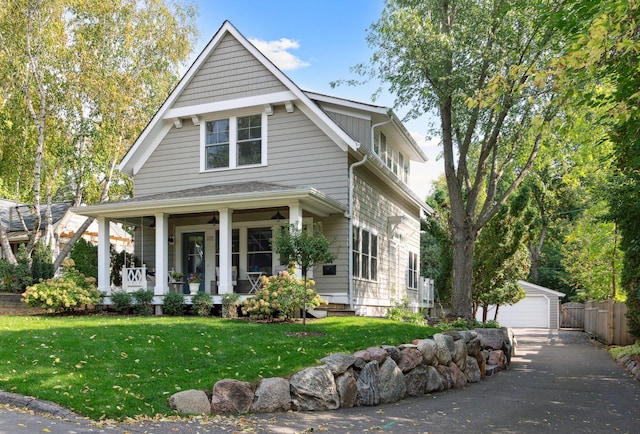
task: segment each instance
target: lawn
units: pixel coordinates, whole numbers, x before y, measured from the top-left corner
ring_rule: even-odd
[[[55,402],[93,419],[121,419],[138,415],[173,414],[167,403],[168,397],[177,391],[191,389],[210,390],[215,382],[224,378],[232,378],[257,384],[262,377],[287,377],[304,368],[317,365],[322,357],[335,352],[351,353],[357,350],[384,344],[395,345],[430,336],[437,331],[431,328],[407,323],[361,317],[329,318],[307,323],[307,332],[325,332],[324,336],[300,338],[286,334],[303,330],[301,323],[269,324],[213,318],[88,316],[68,317],[40,316],[0,316],[0,389]]]

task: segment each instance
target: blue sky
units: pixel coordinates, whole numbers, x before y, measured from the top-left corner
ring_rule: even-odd
[[[371,102],[372,95],[380,84],[374,83],[361,86],[341,86],[331,89],[330,82],[338,80],[360,78],[349,70],[358,63],[367,63],[372,53],[365,40],[369,26],[377,20],[383,8],[383,0],[196,0],[200,10],[198,20],[199,38],[192,59],[202,50],[225,20],[229,20],[237,29],[266,55],[302,89],[364,102]],[[429,193],[431,181],[443,172],[443,160],[436,160],[439,153],[437,138],[426,142],[427,119],[424,117],[404,123],[430,159],[426,164],[411,163],[411,187],[422,199]],[[389,107],[393,107],[393,97],[386,92],[374,103]],[[396,114],[401,118],[405,115],[406,110],[395,109]]]

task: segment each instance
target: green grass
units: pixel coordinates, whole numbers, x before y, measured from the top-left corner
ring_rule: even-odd
[[[173,414],[167,403],[168,397],[177,391],[191,389],[210,390],[216,381],[227,377],[257,384],[262,377],[287,377],[304,368],[317,365],[322,357],[335,352],[351,353],[357,350],[384,344],[397,345],[433,335],[437,330],[427,327],[387,320],[357,317],[324,319],[307,323],[307,331],[327,333],[319,337],[293,337],[285,334],[302,330],[302,324],[268,324],[210,318],[178,317],[131,317],[97,316],[63,317],[39,316],[0,316],[0,389],[52,401],[94,419],[121,419],[140,415]]]

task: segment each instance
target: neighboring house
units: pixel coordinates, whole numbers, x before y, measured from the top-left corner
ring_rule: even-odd
[[[118,168],[134,178],[134,197],[125,201],[75,208],[77,213],[96,217],[99,224],[99,290],[109,291],[108,221],[119,221],[137,225],[135,251],[144,265],[141,271],[154,275],[155,304],[160,304],[163,295],[174,289],[186,291],[186,284],[172,284],[168,277],[171,270],[202,276],[200,290],[213,294],[216,303],[221,303],[220,294],[235,292],[247,295],[253,290],[252,282],[261,274],[272,275],[285,268],[269,243],[282,224],[302,225],[320,222],[336,256],[335,262],[315,269],[313,275],[319,294],[331,303],[352,309],[361,315],[383,315],[392,302],[406,296],[416,304],[422,301],[419,292],[420,216],[432,210],[408,188],[410,161],[424,162],[426,158],[398,118],[388,108],[302,91],[229,23],[225,22],[132,146]]]
[[[28,205],[0,198],[0,222],[3,226],[14,254],[16,254],[20,244],[25,244],[29,241],[30,232],[33,228],[35,219]],[[124,230],[120,224],[113,222],[110,226],[110,243],[118,253],[123,250],[132,251],[133,247],[131,235]],[[53,253],[57,255],[58,251],[63,249],[87,218],[73,213],[60,231],[58,247]],[[51,229],[52,233],[58,230],[65,214],[71,206],[71,202],[59,202],[51,204],[51,214],[52,222]],[[97,245],[98,231],[98,224],[94,221],[81,236],[87,241]],[[42,240],[46,235],[44,231],[47,205],[41,205],[41,231],[40,236]],[[2,249],[0,249],[0,258],[3,257]]]
[[[513,305],[500,306],[498,309],[498,317],[497,319],[501,326],[509,327],[542,328],[558,329],[560,326],[560,301],[566,294],[524,281],[518,281],[518,283],[524,290],[526,294],[524,298]],[[495,306],[490,306],[487,317],[489,319],[493,319],[495,312]],[[481,320],[482,314],[480,308],[476,319]]]

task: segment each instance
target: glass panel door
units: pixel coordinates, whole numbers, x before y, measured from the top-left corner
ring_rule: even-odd
[[[192,275],[200,279],[199,292],[204,292],[205,278],[204,271],[205,267],[204,246],[204,232],[193,232],[189,233],[184,233],[182,247],[183,267],[186,283],[183,289],[183,293],[189,294],[188,278]]]

